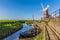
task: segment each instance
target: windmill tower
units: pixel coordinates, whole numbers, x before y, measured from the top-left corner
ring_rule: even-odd
[[[43,16],[44,18],[48,18],[49,17],[48,12],[48,8],[44,8],[46,9],[43,9]]]
[[[49,6],[48,4],[46,8],[44,8],[43,4],[41,5],[43,9],[43,13],[42,20],[47,21],[49,20],[49,15],[48,12]]]

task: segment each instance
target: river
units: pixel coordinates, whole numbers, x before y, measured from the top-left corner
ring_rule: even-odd
[[[20,34],[25,35],[27,34],[23,33],[33,29],[33,27],[31,26],[26,25],[28,24],[23,24],[22,30],[21,28],[19,31],[18,31],[7,37],[2,40],[19,40],[19,37],[22,35]]]

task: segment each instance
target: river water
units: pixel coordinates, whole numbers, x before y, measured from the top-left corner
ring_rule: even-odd
[[[33,27],[31,26],[26,25],[28,24],[23,24],[23,28],[9,36],[3,39],[4,40],[19,40],[19,37],[22,35],[20,34],[25,35],[27,34],[23,33],[33,29]]]

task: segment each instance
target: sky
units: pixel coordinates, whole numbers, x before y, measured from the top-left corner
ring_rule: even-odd
[[[24,20],[28,20],[29,18],[29,20],[33,19],[32,16],[33,14],[34,16],[35,21],[36,20],[40,20],[43,14],[42,11],[42,9],[41,2],[44,6],[45,7],[48,5],[50,5],[49,10],[49,14],[50,14],[54,11],[60,8],[60,0],[0,0],[0,19],[15,19],[19,20],[17,19]]]

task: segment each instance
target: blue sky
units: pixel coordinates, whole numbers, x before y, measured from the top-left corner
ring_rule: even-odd
[[[42,9],[41,4],[42,2],[45,8],[47,5],[50,5],[49,12],[49,14],[56,10],[57,9],[59,9],[60,7],[60,0],[0,0],[0,19],[22,19],[27,20],[28,19],[32,19],[32,15],[34,14],[34,19],[40,19],[42,15],[42,13],[40,12]]]

